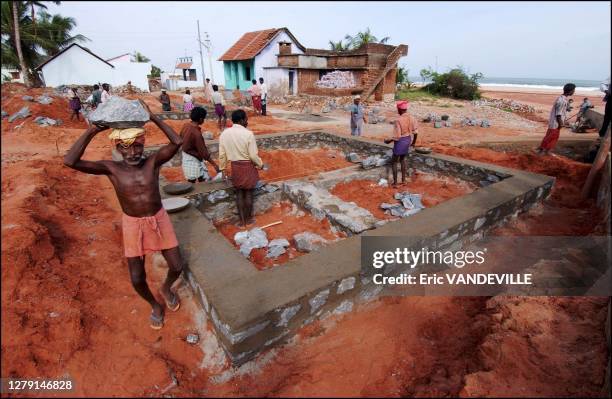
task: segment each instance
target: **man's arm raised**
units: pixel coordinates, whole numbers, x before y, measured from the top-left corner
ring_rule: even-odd
[[[150,116],[150,120],[156,124],[164,133],[170,141],[170,143],[160,148],[160,149],[155,155],[155,166],[159,166],[171,160],[181,146],[182,144],[182,139],[173,129],[152,113],[149,107],[141,100],[139,100]]]
[[[95,125],[91,125],[73,145],[64,158],[64,165],[82,172],[92,174],[101,175],[110,173],[105,161],[92,161],[82,160],[81,158],[85,150],[93,138],[99,133],[107,129],[107,127],[102,127]]]

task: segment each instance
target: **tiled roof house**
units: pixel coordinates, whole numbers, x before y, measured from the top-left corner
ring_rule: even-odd
[[[245,90],[251,86],[251,80],[263,77],[267,83],[271,95],[283,95],[300,93],[322,95],[342,95],[361,94],[366,97],[373,94],[377,100],[394,96],[396,69],[400,57],[407,55],[408,46],[404,45],[394,46],[382,44],[368,44],[355,50],[338,52],[327,50],[307,48],[300,43],[287,28],[277,28],[246,33],[218,59],[224,63],[225,88]],[[324,74],[335,70],[350,71],[356,83],[353,88],[319,88],[315,84]]]

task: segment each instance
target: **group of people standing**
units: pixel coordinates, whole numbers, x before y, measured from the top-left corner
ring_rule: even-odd
[[[267,86],[264,82],[264,78],[259,78],[259,82],[253,78],[252,82],[252,86],[247,90],[251,96],[253,107],[257,113],[263,116],[266,116],[266,110],[268,91]]]
[[[110,90],[110,84],[104,83],[101,90],[99,84],[94,84],[92,92],[85,102],[91,105],[91,109],[96,109],[98,105],[107,101],[111,97]],[[69,107],[72,113],[71,112],[70,120],[74,120],[75,117],[80,122],[80,113],[82,109],[82,103],[80,98],[78,95],[78,88],[71,88],[69,95]]]

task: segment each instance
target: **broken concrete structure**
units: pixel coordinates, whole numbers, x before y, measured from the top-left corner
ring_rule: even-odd
[[[400,58],[407,55],[408,47],[402,44],[397,46],[375,43],[368,43],[354,50],[340,51],[307,48],[300,43],[287,28],[278,28],[246,33],[218,59],[224,63],[225,81],[226,90],[247,90],[251,85],[251,80],[263,77],[268,87],[270,97],[303,94],[337,96],[360,94],[365,100],[373,94],[375,100],[392,100],[395,94],[397,65]],[[342,75],[342,84],[321,84],[322,78],[330,73]]]
[[[410,166],[415,169],[457,177],[478,185],[480,189],[403,218],[378,223],[355,205],[330,198],[325,191],[342,181],[364,178],[377,182],[385,172],[385,165],[363,171],[359,165],[320,174],[317,178],[286,181],[277,185],[278,190],[256,190],[255,213],[263,211],[282,198],[289,198],[305,210],[326,218],[352,236],[333,242],[325,242],[304,255],[290,260],[280,267],[258,270],[214,227],[213,220],[233,214],[233,189],[225,182],[196,184],[194,191],[187,194],[193,206],[171,216],[188,268],[186,275],[198,301],[212,322],[219,341],[234,365],[242,364],[268,348],[282,343],[294,335],[301,327],[326,316],[351,311],[356,303],[371,301],[384,287],[373,283],[370,277],[362,272],[360,262],[361,236],[402,236],[419,237],[419,244],[432,249],[448,249],[479,240],[489,231],[530,208],[550,194],[554,178],[449,156],[433,154],[410,154]],[[383,156],[391,147],[377,141],[322,132],[260,135],[256,137],[260,149],[282,149],[324,147],[337,149],[363,157],[373,154]],[[221,190],[228,192],[228,197],[219,202],[212,203],[207,199],[210,194]],[[346,223],[341,214],[357,214],[355,226]],[[214,141],[209,144],[210,152],[218,151],[218,143]],[[179,164],[179,157],[172,160],[169,165]],[[398,202],[408,197],[402,195]]]

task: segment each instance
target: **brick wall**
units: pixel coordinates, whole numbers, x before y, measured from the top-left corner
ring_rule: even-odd
[[[386,75],[384,79],[384,84],[383,93],[386,94],[394,94],[396,90],[396,77],[397,69],[395,68],[389,71]]]
[[[363,67],[367,66],[367,55],[363,55],[349,56],[334,56],[328,58],[328,67],[333,68],[342,68]]]
[[[298,65],[299,60],[298,59],[298,55],[279,55],[278,58],[278,65],[280,66],[297,67]]]
[[[298,69],[298,91],[302,93],[306,93],[306,92],[315,88],[314,83],[319,80],[319,70]]]

